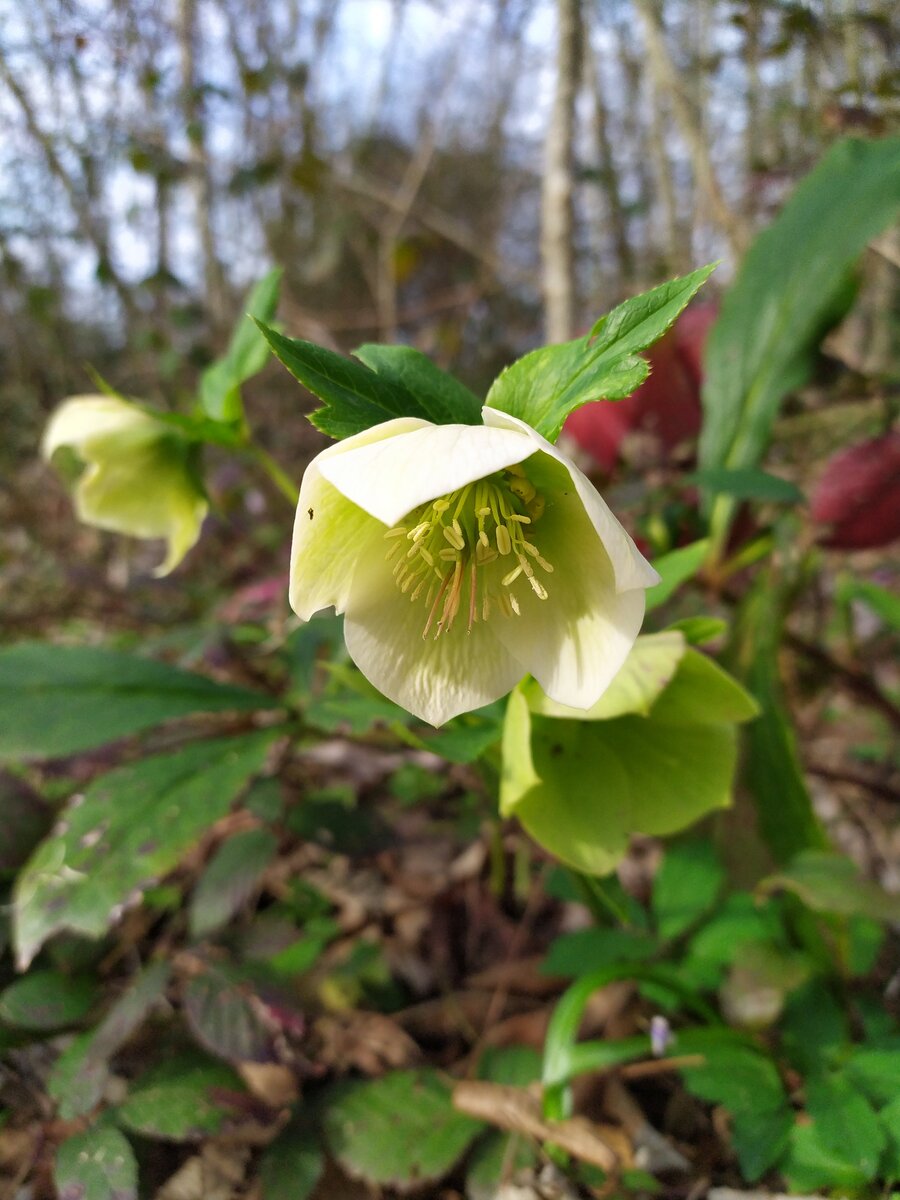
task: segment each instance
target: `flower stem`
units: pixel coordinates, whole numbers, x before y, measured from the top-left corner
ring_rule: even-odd
[[[296,507],[299,497],[299,490],[287,474],[271,456],[260,445],[252,445],[249,449],[250,456],[292,506]]]

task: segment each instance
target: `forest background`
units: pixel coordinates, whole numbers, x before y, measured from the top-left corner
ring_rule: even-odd
[[[337,654],[332,626],[301,642],[285,598],[290,512],[262,459],[210,450],[206,480],[213,501],[203,538],[174,576],[154,579],[157,548],[77,524],[65,488],[38,455],[41,432],[60,399],[106,386],[175,413],[191,407],[203,372],[226,351],[252,285],[272,266],[283,270],[276,321],[285,332],[346,354],[365,341],[412,344],[482,396],[500,369],[533,347],[581,335],[618,302],[717,258],[721,263],[698,303],[657,352],[649,392],[620,419],[582,413],[576,453],[655,562],[704,538],[695,474],[705,335],[759,233],[774,223],[797,185],[849,139],[886,146],[898,127],[897,13],[879,0],[271,0],[0,0],[0,639],[132,650],[243,687],[314,693],[307,716],[317,747],[300,739],[239,810],[217,817],[158,878],[106,907],[100,942],[55,935],[28,974],[17,972],[5,923],[0,985],[0,1196],[134,1196],[162,1197],[354,1195],[351,1177],[387,1193],[417,1177],[436,1194],[484,1199],[515,1165],[565,1194],[687,1193],[686,1179],[733,1185],[762,1178],[797,1188],[875,1188],[900,1174],[900,1142],[886,1130],[899,1100],[874,1067],[803,1089],[814,1073],[801,1042],[835,1066],[877,1044],[897,1066],[896,1002],[898,858],[897,495],[897,229],[880,230],[802,348],[811,367],[764,435],[767,475],[744,479],[743,509],[717,559],[679,559],[662,609],[669,619],[709,619],[713,648],[764,706],[733,814],[665,854],[652,837],[635,842],[614,895],[579,894],[495,807],[497,714],[436,767],[391,707],[355,690],[343,661],[323,685],[313,662]],[[633,965],[635,929],[673,977],[616,995],[591,1026],[624,1044],[660,1009],[676,1025],[687,988],[709,996],[728,1024],[762,1030],[743,1095],[727,1089],[749,1048],[732,1046],[707,1078],[613,1077],[593,1110],[631,1176],[560,1173],[559,1162],[455,1126],[432,1075],[422,1121],[444,1121],[444,1156],[385,1165],[365,1147],[394,1145],[393,1126],[344,1136],[361,1111],[340,1091],[323,1107],[328,1162],[295,1100],[330,1077],[384,1077],[386,1111],[415,1111],[408,1071],[455,1067],[490,1044],[534,1055],[484,1068],[495,1084],[528,1084],[564,979],[579,977],[588,915],[599,924],[590,962]],[[93,739],[80,754],[36,753],[0,772],[10,842],[0,853],[6,889],[72,794],[139,750]],[[304,420],[312,401],[274,360],[241,388],[257,443],[295,483],[325,440]],[[755,895],[771,926],[749,925],[769,956],[698,968],[691,938],[723,903],[722,944],[746,933],[749,890],[774,869],[788,871]],[[859,870],[836,901],[829,875],[789,875],[795,853],[835,845]],[[79,1154],[124,1154],[126,1185],[107,1175],[86,1193]],[[787,267],[793,305],[810,268],[812,308],[833,284],[799,250]],[[166,1077],[153,1038],[163,1026],[189,1082]],[[650,1138],[651,1175],[632,1168],[650,1120],[676,1157]],[[522,1099],[511,1129],[529,1146],[554,1139],[531,1125]],[[775,1096],[766,1129],[739,1122],[764,1096]],[[0,665],[0,701],[15,712],[17,679]],[[813,1033],[800,1014],[852,1012]],[[304,937],[290,958],[274,915]],[[760,776],[779,779],[784,792],[762,801]],[[769,1007],[760,1027],[746,1013],[763,994]],[[302,979],[287,1001],[271,976]],[[857,256],[826,265],[842,281]],[[836,1115],[849,1110],[856,1124],[849,1140]]]

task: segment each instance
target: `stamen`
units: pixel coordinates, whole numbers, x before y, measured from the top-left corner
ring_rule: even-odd
[[[414,510],[403,524],[384,531],[390,544],[385,553],[399,590],[413,602],[422,600],[427,615],[422,638],[439,637],[451,629],[463,605],[463,594],[467,586],[466,621],[469,634],[479,620],[486,622],[495,607],[505,618],[522,614],[519,602],[509,587],[524,576],[538,599],[548,599],[547,589],[535,571],[550,573],[554,570],[534,542],[525,539],[544,510],[544,501],[521,466],[516,465],[449,493]],[[508,557],[513,560],[495,569],[491,565]]]

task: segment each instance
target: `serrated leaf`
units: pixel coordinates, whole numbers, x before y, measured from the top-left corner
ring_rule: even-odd
[[[269,696],[219,682],[160,662],[99,647],[57,646],[36,642],[22,643],[0,650],[0,758],[61,756],[88,749],[191,713],[254,710],[273,706]]]
[[[99,938],[117,920],[125,904],[139,898],[141,890],[168,873],[211,824],[226,814],[237,794],[261,767],[276,731],[268,731],[196,743],[174,753],[150,757],[116,769],[98,779],[70,803],[54,833],[39,846],[17,880],[14,896],[14,932],[18,958],[23,969],[47,939],[64,928],[90,938]]]
[[[180,1142],[195,1141],[220,1132],[234,1114],[234,1100],[244,1095],[246,1090],[238,1076],[228,1066],[190,1055],[174,1056],[144,1073],[133,1085],[129,1095],[115,1113],[116,1120],[127,1129],[146,1136]]]
[[[882,921],[900,921],[900,895],[888,893],[875,882],[862,877],[856,865],[846,856],[824,851],[808,850],[800,854],[783,870],[766,878],[757,887],[763,895],[782,889],[791,891],[816,912],[835,913],[846,916],[863,916]]]
[[[425,406],[400,383],[389,381],[360,363],[307,341],[290,338],[259,322],[259,327],[279,361],[310,391],[325,403],[308,417],[313,425],[323,433],[338,439],[347,437],[396,417],[411,417],[427,420],[433,419]]]
[[[277,847],[277,839],[270,831],[263,829],[251,829],[237,833],[222,844],[206,867],[192,895],[188,912],[190,933],[193,938],[204,938],[227,924],[253,894],[260,877],[272,858]]]
[[[482,401],[455,377],[442,370],[427,356],[413,347],[366,343],[353,352],[354,356],[387,382],[396,383],[419,399],[435,423],[457,423],[477,425],[482,423]]]
[[[200,396],[203,411],[216,422],[238,422],[242,415],[240,385],[263,369],[268,359],[268,349],[266,341],[254,321],[270,323],[277,307],[282,271],[275,268],[257,282],[246,299],[244,309],[236,325],[225,355],[210,365],[201,377]]]
[[[564,344],[537,349],[506,368],[494,382],[484,404],[525,421],[550,441],[555,441],[567,416],[585,403],[601,399],[622,399],[631,394],[646,378],[650,368],[637,352],[648,348],[664,334],[713,271],[714,263],[624,302],[597,322],[589,334]]]
[[[97,991],[94,981],[85,977],[70,977],[54,970],[34,971],[10,984],[0,995],[0,1022],[25,1029],[44,1031],[59,1029],[77,1023],[88,1014],[96,999]]]
[[[436,1070],[396,1071],[376,1080],[342,1083],[333,1090],[324,1112],[324,1128],[329,1149],[347,1174],[373,1184],[405,1190],[437,1181],[449,1172],[484,1126],[453,1109],[449,1090]]]
[[[102,1127],[77,1134],[64,1140],[57,1150],[53,1174],[58,1200],[138,1200],[138,1170],[136,1158],[126,1138],[117,1129]]]
[[[720,314],[712,328],[705,348],[704,419],[700,443],[700,464],[703,469],[726,467],[731,469],[757,466],[768,443],[782,397],[806,380],[820,336],[846,306],[848,273],[869,240],[894,219],[900,205],[900,138],[846,139],[835,144],[799,186],[772,225],[756,238],[722,304]],[[718,532],[722,538],[734,504],[723,500]]]

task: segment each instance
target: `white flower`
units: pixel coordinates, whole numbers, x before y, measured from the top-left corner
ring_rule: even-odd
[[[347,650],[367,679],[396,703],[435,726],[505,695],[528,672],[551,698],[579,710],[592,707],[616,674],[634,643],[644,615],[645,590],[659,579],[583,473],[563,454],[521,420],[484,407],[484,425],[435,425],[412,417],[390,420],[327,448],[309,465],[302,483],[292,546],[290,602],[303,620],[329,605],[344,613]]]
[[[73,492],[79,519],[100,528],[141,538],[161,538],[168,542],[166,558],[155,573],[160,576],[172,570],[196,542],[208,505],[200,485],[191,468],[189,444],[169,427],[135,405],[111,396],[89,395],[68,398],[56,409],[45,430],[41,450],[47,460],[66,447],[85,465]]]

